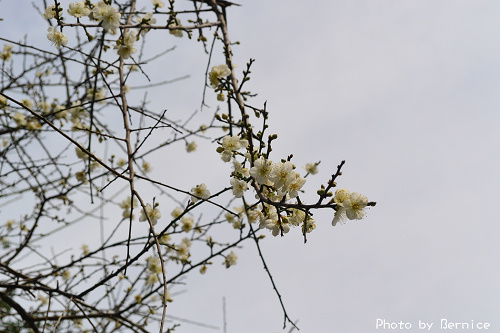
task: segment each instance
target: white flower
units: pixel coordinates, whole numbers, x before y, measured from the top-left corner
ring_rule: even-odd
[[[12,118],[16,123],[17,125],[21,126],[25,126],[27,123],[25,115],[19,112],[15,112],[13,116],[12,114]]]
[[[233,195],[237,198],[241,198],[243,196],[243,192],[247,190],[248,190],[248,188],[247,184],[244,180],[240,180],[235,178],[233,178],[229,181],[231,182]]]
[[[158,0],[151,0],[152,4],[156,7],[158,8],[162,8],[166,5],[162,2],[164,1]]]
[[[0,54],[0,59],[4,61],[7,61],[11,59],[12,53],[11,48],[12,50],[12,45],[6,44],[4,44],[2,53],[1,51]]]
[[[140,223],[141,222],[147,221],[147,217],[148,215],[153,225],[156,225],[159,218],[161,218],[161,214],[158,208],[154,208],[149,204],[147,204],[145,208],[146,209],[141,211],[141,215],[139,219]]]
[[[197,145],[195,141],[193,141],[191,142],[186,144],[186,150],[189,154],[189,152],[193,152],[196,151]]]
[[[243,177],[249,177],[250,175],[248,168],[243,168],[242,164],[240,163],[235,159],[233,159],[233,163],[234,173],[236,174],[240,173]]]
[[[282,187],[287,187],[295,178],[295,173],[293,170],[293,164],[289,161],[284,162],[279,162],[275,164],[270,176],[270,180],[274,183],[275,188],[278,189]]]
[[[33,109],[34,103],[32,100],[28,99],[24,99],[21,101],[24,106],[29,109]]]
[[[105,30],[113,34],[119,26],[120,24],[121,13],[117,12],[115,8],[109,5],[103,4],[94,7],[93,12],[93,16],[97,21],[102,21],[102,25]]]
[[[218,148],[221,154],[221,158],[224,162],[228,162],[232,159],[233,152],[245,147],[248,145],[248,141],[245,139],[240,139],[240,137],[236,135],[234,136],[228,136],[230,135],[226,136],[222,139],[222,149]]]
[[[135,208],[138,207],[138,201],[136,197],[135,196],[132,202],[130,195],[127,198],[122,201],[119,205],[123,210],[122,216],[124,217],[122,218],[129,218],[131,213],[131,208]]]
[[[153,14],[150,12],[148,12],[142,17],[136,19],[136,22],[141,25],[140,31],[140,35],[143,36],[151,29],[144,27],[144,25],[152,25],[156,23],[157,22],[156,18],[153,18]]]
[[[211,196],[209,195],[211,195],[209,190],[208,190],[206,185],[203,183],[191,189],[191,194],[192,192],[193,196],[191,196],[191,201],[194,203],[198,201],[200,199],[198,198],[207,199]]]
[[[162,271],[160,259],[157,257],[155,257],[151,256],[146,259],[147,263],[147,268],[151,273],[156,274],[160,274]]]
[[[8,102],[7,98],[1,95],[0,96],[0,109],[4,109],[9,105]]]
[[[194,224],[194,220],[192,217],[184,216],[183,215],[180,220],[182,224],[182,230],[186,232],[188,232],[193,229]]]
[[[296,175],[296,178],[290,183],[288,187],[288,191],[290,198],[294,198],[298,196],[298,191],[302,188],[306,181],[307,180],[303,177],[298,175],[299,174],[294,174]]]
[[[313,231],[316,227],[315,220],[311,217],[310,216],[307,218],[307,222],[302,225],[302,230],[303,234],[305,230],[306,233],[309,233]]]
[[[79,146],[75,147],[75,152],[78,158],[83,159],[84,159],[88,156],[86,152],[85,152],[80,148],[78,147]]]
[[[137,39],[135,31],[130,31],[126,33],[125,33],[123,37],[123,39],[120,45],[116,44],[113,48],[118,49],[117,52],[123,59],[128,59],[133,54],[137,52],[136,48],[134,47],[134,43]]]
[[[225,257],[224,265],[225,263],[226,268],[228,268],[231,266],[236,265],[238,257],[232,250],[230,253],[230,254]]]
[[[307,163],[304,167],[305,170],[312,175],[313,175],[317,174],[318,170],[318,166],[317,163]]]
[[[248,222],[250,223],[254,223],[261,220],[264,217],[263,214],[260,210],[256,209],[251,209],[253,210],[248,210],[247,213]]]
[[[346,213],[346,209],[344,208],[343,204],[346,199],[350,198],[351,192],[347,189],[339,189],[337,190],[336,190],[334,198],[333,198],[335,203],[337,204],[337,208],[335,213],[334,218],[332,221],[332,226],[334,226],[339,222],[345,222],[347,219]]]
[[[45,19],[51,19],[56,17],[55,5],[53,4],[46,8],[46,9],[43,15]]]
[[[339,189],[335,191],[334,202],[341,206],[344,201],[349,198],[351,194],[349,190],[347,189]]]
[[[226,77],[231,74],[231,72],[229,68],[226,64],[222,64],[217,66],[212,67],[212,68],[209,74],[209,81],[213,88],[215,88],[219,85],[220,81],[221,78]]]
[[[176,37],[183,37],[183,30],[179,29],[173,29],[168,32]],[[174,23],[169,24],[168,27],[171,28],[179,27],[181,26],[181,22],[180,19],[176,18]]]
[[[179,217],[183,212],[183,210],[181,208],[177,207],[171,212],[171,216],[175,219]]]
[[[343,206],[345,209],[347,218],[351,220],[358,219],[362,219],[365,213],[364,210],[368,202],[367,197],[356,192],[353,192],[348,199],[344,199]]]
[[[299,209],[292,209],[292,214],[288,219],[289,223],[294,226],[298,226],[304,221],[305,217],[305,212]]]
[[[272,231],[272,235],[276,237],[277,235],[281,233],[281,228],[283,231],[283,233],[288,233],[290,229],[289,223],[285,223],[282,219],[281,222],[277,218],[276,220],[272,219],[267,219],[265,227],[268,229]]]
[[[255,160],[254,165],[250,170],[250,175],[256,180],[258,184],[265,184],[269,178],[273,169],[273,163],[271,160],[267,160],[261,157],[259,159]]]
[[[52,26],[47,29],[48,33],[49,32],[47,35],[48,40],[52,42],[52,44],[56,46],[58,48],[67,44],[68,40],[67,36],[63,33],[57,30],[57,28],[53,26]]]
[[[91,12],[90,8],[87,7],[83,1],[79,1],[81,2],[73,3],[69,4],[69,9],[67,10],[68,14],[77,18],[82,18],[80,17],[88,16]]]

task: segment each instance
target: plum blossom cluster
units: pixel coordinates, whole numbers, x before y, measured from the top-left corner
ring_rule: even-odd
[[[110,4],[101,0],[94,3],[90,1],[82,1],[70,3],[66,12],[71,16],[76,18],[78,22],[85,17],[92,22],[97,22],[108,34],[115,35],[120,27],[122,16],[119,10]],[[153,17],[153,12],[148,12],[141,16],[136,16],[134,20],[137,24],[137,31],[133,30],[127,30],[116,41],[114,47],[121,58],[127,59],[137,51],[133,43],[139,39],[139,35],[143,36],[150,30],[150,26],[156,23],[157,19]],[[68,44],[68,37],[60,30],[54,26],[50,26],[48,29],[47,37],[57,49]],[[64,18],[62,15],[63,9],[60,4],[57,5],[53,4],[46,8],[43,15],[47,20],[56,19],[59,23],[63,23]],[[174,28],[182,26],[179,18],[173,18],[173,22],[168,23],[168,28]],[[169,29],[170,33],[177,37],[182,37],[183,33],[182,29]],[[152,3],[155,9],[164,7],[164,3],[159,0],[153,0]],[[94,38],[86,31],[88,38]],[[7,58],[7,53],[3,58]]]
[[[357,220],[362,219],[365,215],[365,209],[368,203],[367,197],[363,195],[356,192],[351,192],[347,189],[338,189],[335,194],[334,199],[335,204],[336,202],[336,211],[332,222],[332,226],[334,226],[339,222],[345,222],[347,219],[352,220]]]

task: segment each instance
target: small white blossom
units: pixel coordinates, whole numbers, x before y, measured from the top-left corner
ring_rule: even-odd
[[[130,195],[127,198],[122,201],[119,205],[123,210],[122,216],[124,217],[122,218],[129,218],[131,215],[131,208],[137,208],[138,206],[138,201],[136,197],[135,196],[132,202]],[[133,215],[132,218],[134,218]]]
[[[278,189],[282,187],[287,187],[295,178],[295,173],[293,170],[293,164],[289,161],[284,162],[279,162],[275,164],[272,171],[270,176],[270,180],[274,183],[274,186]]]
[[[212,87],[215,88],[219,85],[220,81],[221,78],[226,77],[232,73],[227,65],[228,64],[223,64],[216,66],[212,67],[212,68],[209,74],[209,80]]]
[[[343,205],[346,211],[346,215],[348,219],[352,220],[357,219],[362,219],[365,214],[364,209],[368,202],[367,197],[356,192],[353,192],[348,199],[344,199]]]
[[[150,29],[143,26],[151,25],[155,24],[157,22],[156,18],[153,18],[153,13],[149,12],[143,16],[139,18],[136,19],[136,22],[141,25],[140,31],[140,35],[143,36],[148,32],[149,32]]]
[[[183,212],[183,210],[181,208],[177,207],[171,212],[171,216],[175,219],[179,217]]]
[[[225,258],[224,265],[225,263],[226,268],[228,268],[231,266],[236,265],[238,257],[232,250]]]
[[[46,8],[46,9],[43,15],[45,19],[51,19],[56,17],[56,13],[55,6],[54,4]]]
[[[276,237],[277,235],[281,233],[281,230],[283,230],[283,233],[287,233],[291,230],[290,229],[289,223],[285,223],[282,219],[281,222],[277,219],[270,219],[266,220],[266,228],[272,231],[272,235]]]
[[[151,257],[153,256],[146,258],[147,264],[147,268],[151,273],[156,274],[160,274],[162,271],[160,259],[157,257]]]
[[[191,197],[191,201],[194,203],[198,201],[200,199],[198,198],[207,199],[211,196],[210,192],[207,187],[203,182],[202,184],[198,185],[190,190],[193,195]]]
[[[121,14],[117,12],[115,8],[109,5],[103,4],[94,7],[92,12],[94,19],[102,22],[102,25],[105,30],[113,34],[119,26],[120,22]]]
[[[183,216],[180,220],[182,224],[182,230],[186,232],[188,232],[193,229],[194,223],[194,219],[191,217],[187,216]]]
[[[183,37],[183,30],[179,29],[173,29],[168,31],[168,32],[176,37]],[[171,28],[179,27],[181,26],[181,22],[180,19],[176,18],[174,23],[169,24],[168,27]]]
[[[80,17],[88,16],[91,12],[90,8],[87,7],[83,1],[79,1],[81,2],[73,3],[69,4],[69,9],[67,10],[68,14],[77,18],[82,18]]]
[[[318,166],[317,163],[307,163],[304,167],[305,170],[312,175],[313,175],[317,174],[318,170]]]
[[[243,196],[243,192],[248,190],[248,186],[246,182],[244,180],[240,180],[235,178],[231,178],[230,182],[232,186],[232,190],[233,194],[236,198],[240,198]]]
[[[120,45],[115,45],[114,48],[118,50],[117,51],[118,55],[122,57],[124,59],[128,59],[133,54],[137,52],[136,48],[134,47],[134,43],[137,39],[135,31],[129,31],[123,35],[123,39]]]
[[[6,44],[4,44],[2,53],[1,51],[0,54],[0,59],[4,61],[8,61],[12,57],[12,53],[11,48],[12,50],[12,45]]]
[[[186,144],[186,150],[189,154],[189,152],[193,152],[196,151],[197,145],[195,141],[193,141],[191,142]]]
[[[271,160],[267,160],[261,157],[259,159],[255,160],[254,165],[250,170],[250,175],[256,180],[258,184],[265,184],[268,180],[270,176],[273,169],[273,163]]]
[[[347,220],[346,211],[343,205],[343,202],[350,197],[351,193],[348,189],[339,189],[335,192],[334,201],[337,205],[336,211],[334,217],[332,221],[332,226],[334,226],[339,222],[344,222]]]
[[[162,8],[166,5],[162,2],[164,1],[158,0],[151,0],[151,1],[154,7],[155,6],[157,8]]]
[[[221,146],[218,151],[220,151],[221,155],[221,159],[225,162],[229,162],[233,156],[233,152],[245,147],[248,145],[248,141],[245,139],[240,139],[240,137],[236,135],[234,136],[228,136],[230,135],[223,137]]]
[[[12,118],[16,123],[17,125],[22,126],[26,126],[27,123],[25,115],[19,112],[15,112],[12,116]]]
[[[307,180],[303,177],[296,174],[296,178],[290,183],[288,187],[288,191],[290,198],[294,198],[298,196],[298,191],[302,188],[306,181]]]
[[[147,204],[144,211],[144,208],[141,212],[141,215],[139,219],[140,223],[141,222],[147,221],[147,217],[148,215],[153,225],[156,225],[159,218],[161,218],[161,213],[158,208],[153,208],[150,204]]]
[[[68,41],[68,39],[66,35],[58,30],[56,27],[52,26],[47,29],[48,33],[49,32],[47,35],[48,40],[52,42],[52,44],[59,48],[66,45]]]

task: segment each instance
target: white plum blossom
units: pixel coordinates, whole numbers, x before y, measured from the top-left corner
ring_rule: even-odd
[[[133,200],[132,201],[130,196],[127,197],[127,198],[122,201],[119,205],[123,210],[122,216],[124,217],[122,218],[129,218],[131,215],[131,208],[137,208],[138,206],[138,201],[136,197],[135,196]],[[133,215],[132,218],[134,218]]]
[[[109,5],[102,3],[100,3],[93,8],[93,18],[97,20],[102,22],[102,25],[105,30],[113,34],[120,25],[121,13],[117,12],[115,8]]]
[[[175,36],[176,37],[183,37],[183,30],[179,29],[173,29],[169,30],[169,33]],[[180,19],[176,18],[175,21],[175,23],[172,23],[168,25],[169,28],[173,28],[182,26],[181,23]]]
[[[69,4],[69,9],[67,10],[68,14],[77,18],[82,18],[80,17],[88,16],[91,12],[90,8],[87,7],[83,1],[79,1],[81,2],[73,3]]]
[[[258,184],[265,184],[269,178],[273,169],[273,163],[271,160],[267,160],[262,157],[260,157],[260,158],[254,161],[254,165],[250,170],[250,175],[256,180]]]
[[[22,126],[26,126],[27,123],[25,115],[19,112],[15,112],[12,116],[12,118],[16,123],[17,125]]]
[[[153,18],[153,13],[149,12],[143,16],[136,19],[137,24],[141,24],[140,33],[141,36],[144,36],[150,29],[143,26],[151,25],[155,24],[157,22],[156,18]]]
[[[55,18],[56,16],[56,12],[55,5],[53,4],[46,8],[44,14],[43,13],[44,18],[49,19]]]
[[[258,209],[251,209],[253,210],[248,210],[247,213],[248,222],[250,223],[254,223],[261,220],[264,217],[262,212]]]
[[[275,164],[272,171],[270,176],[270,180],[274,183],[275,188],[278,189],[282,187],[287,187],[295,178],[295,173],[293,170],[293,164],[289,161],[284,162],[279,162]]]
[[[237,198],[241,198],[243,196],[243,192],[248,190],[248,186],[246,182],[244,180],[240,180],[235,178],[232,178],[230,181],[232,188],[233,195]]]
[[[298,196],[298,191],[302,188],[306,181],[307,180],[303,177],[297,174],[296,173],[296,178],[290,183],[288,187],[288,191],[290,198],[294,198]]]
[[[3,50],[4,51],[0,52],[0,59],[4,61],[8,61],[12,57],[12,53],[11,48],[12,50],[12,45],[6,44],[4,44],[3,46]]]
[[[346,211],[346,215],[348,219],[352,220],[357,219],[362,219],[365,214],[364,209],[367,205],[368,201],[366,196],[353,191],[348,199],[344,199],[343,206]]]
[[[294,226],[299,226],[304,221],[305,217],[305,212],[299,209],[292,209],[292,214],[288,219],[289,223]]]
[[[186,216],[182,216],[180,220],[182,224],[182,230],[186,232],[188,232],[192,229],[194,225],[194,221],[193,217]]]
[[[186,150],[189,154],[189,152],[193,152],[196,151],[197,145],[198,144],[194,141],[187,143],[186,146]]]
[[[151,256],[146,259],[147,264],[147,268],[151,274],[160,274],[162,271],[160,259],[157,257],[156,257]]]
[[[122,57],[124,59],[128,59],[133,54],[137,52],[136,48],[134,47],[134,43],[137,39],[135,31],[129,31],[123,35],[123,39],[119,45],[118,44],[113,47],[118,50],[117,51],[118,55]]]
[[[281,221],[279,219],[273,220],[275,219],[270,219],[266,220],[266,228],[272,231],[272,235],[276,237],[277,235],[281,233],[281,230],[283,230],[283,233],[287,233],[291,230],[290,229],[289,223],[285,223],[282,218]]]
[[[231,251],[225,258],[224,265],[225,263],[226,268],[228,268],[231,266],[236,265],[238,257],[234,252],[235,251]]]
[[[313,231],[316,227],[315,220],[311,217],[310,216],[306,219],[308,220],[304,222],[302,226],[302,232],[305,233],[303,232],[309,233]]]
[[[244,168],[240,162],[239,162],[235,159],[233,159],[233,163],[234,173],[236,174],[240,173],[243,177],[249,177],[250,175],[248,168]]]
[[[194,203],[198,201],[200,197],[202,199],[207,199],[211,196],[210,192],[207,187],[206,184],[202,183],[203,184],[198,185],[190,190],[193,195],[191,197],[191,201]]]
[[[150,204],[147,204],[144,211],[144,208],[141,212],[141,215],[139,219],[140,223],[141,222],[147,221],[147,217],[148,215],[153,225],[156,225],[158,221],[161,217],[161,213],[159,209],[155,207],[154,209]]]
[[[181,208],[177,207],[171,212],[171,214],[172,218],[176,219],[177,218],[183,213],[183,210]]]
[[[225,162],[230,162],[233,155],[233,152],[238,150],[242,148],[246,148],[248,144],[248,140],[244,139],[241,139],[238,135],[232,136],[227,135],[229,136],[225,136],[222,140],[222,147],[219,147],[217,151],[221,153],[221,159]]]
[[[68,41],[68,39],[66,35],[58,30],[57,27],[52,26],[47,29],[48,33],[49,32],[47,35],[48,40],[52,42],[52,44],[59,48],[66,45]]]
[[[231,72],[229,68],[226,64],[222,64],[217,66],[212,67],[212,68],[209,74],[209,80],[212,87],[215,88],[219,85],[220,81],[221,78],[226,77],[231,74]]]
[[[351,193],[348,189],[338,189],[335,193],[335,195],[333,199],[336,204],[337,204],[336,211],[334,217],[332,221],[332,226],[334,226],[339,222],[345,222],[347,218],[346,213],[346,211],[343,205],[343,202],[350,197]]]
[[[313,175],[317,174],[318,170],[318,164],[316,163],[307,163],[304,167],[305,170],[312,175]]]
[[[151,0],[152,4],[157,8],[162,8],[166,5],[162,2],[164,1],[158,0]]]

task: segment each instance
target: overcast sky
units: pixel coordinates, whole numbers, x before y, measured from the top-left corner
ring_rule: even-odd
[[[316,212],[317,229],[308,236],[308,243],[304,245],[300,233],[291,233],[282,238],[269,236],[261,243],[269,266],[290,316],[304,333],[331,332],[362,333],[383,331],[375,327],[378,318],[390,322],[409,322],[413,328],[404,331],[417,332],[419,320],[434,324],[430,332],[441,332],[440,320],[445,318],[453,322],[490,322],[492,332],[500,331],[500,268],[498,261],[500,232],[498,202],[500,160],[499,113],[500,64],[499,59],[500,5],[498,1],[420,0],[400,1],[370,0],[346,1],[277,1],[239,0],[242,6],[228,8],[230,37],[242,43],[234,47],[235,61],[242,70],[249,58],[256,58],[249,87],[260,95],[253,101],[257,106],[267,100],[270,128],[280,136],[273,150],[275,160],[293,153],[297,165],[321,160],[320,173],[308,179],[306,187],[312,193],[334,173],[340,161],[347,160],[342,175],[338,180],[339,187],[362,193],[377,203],[363,220],[331,227],[331,212]],[[185,291],[168,307],[171,315],[222,327],[222,297],[226,300],[227,333],[280,332],[284,321],[280,306],[252,243],[238,252],[238,264],[227,271],[221,267],[189,278]],[[183,102],[190,111],[199,106],[203,82],[197,79],[197,67],[189,63],[194,42],[169,38],[164,49],[176,42],[178,55],[166,60],[165,71],[152,73],[153,78],[170,78],[183,74],[192,74],[189,83],[198,96],[177,94],[179,101],[165,101],[160,93],[154,103],[179,109]],[[198,176],[208,183],[228,178],[216,167]],[[8,34],[21,38],[25,30],[34,32],[39,26],[21,26],[21,19]],[[211,332],[215,330],[185,324],[175,332]],[[24,13],[10,9],[12,14],[4,19],[23,18]],[[0,1],[0,10],[14,4],[13,0]],[[175,70],[166,65],[176,61]]]

